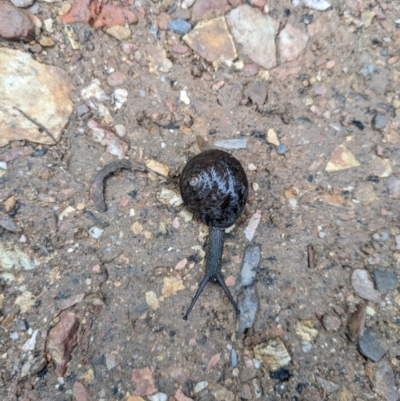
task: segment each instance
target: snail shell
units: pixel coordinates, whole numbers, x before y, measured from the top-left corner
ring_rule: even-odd
[[[244,170],[240,163],[235,157],[228,153],[221,150],[214,149],[205,151],[192,158],[183,169],[180,180],[180,190],[184,202],[195,214],[203,223],[210,227],[222,229],[229,227],[233,224],[242,212],[245,206],[248,195],[248,181]]]

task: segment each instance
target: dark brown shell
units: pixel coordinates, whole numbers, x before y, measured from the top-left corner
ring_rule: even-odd
[[[223,229],[232,225],[243,211],[248,197],[248,181],[244,170],[240,163],[235,157],[228,153],[221,150],[214,149],[205,151],[195,156],[187,163],[182,172],[180,179],[180,187],[181,195],[185,204],[190,208],[201,221],[210,227]]]

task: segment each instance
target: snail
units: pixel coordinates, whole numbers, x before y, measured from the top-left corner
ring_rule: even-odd
[[[187,320],[188,316],[206,285],[211,279],[218,281],[239,315],[240,311],[224,281],[220,271],[220,263],[223,251],[224,237],[224,230],[232,225],[242,213],[248,197],[248,180],[242,165],[233,155],[221,150],[207,150],[195,156],[185,165],[180,178],[180,189],[182,198],[186,206],[193,211],[195,216],[209,227],[209,237],[206,258],[206,273],[183,319]]]

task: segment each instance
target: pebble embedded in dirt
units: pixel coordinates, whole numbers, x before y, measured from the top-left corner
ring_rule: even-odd
[[[75,401],[91,401],[93,400],[90,394],[88,389],[85,385],[80,382],[75,382],[73,386],[73,396]]]
[[[389,121],[387,117],[383,115],[379,114],[376,114],[371,121],[372,127],[375,130],[380,130],[384,129],[387,125]]]
[[[276,66],[276,51],[275,38],[279,25],[279,23],[268,16],[262,14],[260,10],[253,8],[248,5],[242,5],[230,12],[227,17],[227,21],[230,27],[232,35],[237,43],[241,45],[242,51],[253,61],[265,69],[269,69]]]
[[[21,40],[27,42],[29,42],[34,39],[35,35],[35,26],[33,21],[33,17],[29,17],[32,15],[27,11],[21,10],[17,8],[10,4],[4,3],[0,3],[0,37],[7,40]]]
[[[387,351],[382,346],[372,333],[367,328],[358,342],[359,348],[361,353],[367,358],[375,362],[379,361],[383,357]]]
[[[282,62],[287,62],[295,60],[302,54],[307,45],[308,39],[309,39],[308,35],[295,28],[289,24],[287,24],[284,29],[280,31],[279,36],[279,50]]]
[[[325,170],[328,172],[335,172],[354,167],[360,166],[360,163],[348,149],[344,145],[340,145],[335,148],[326,166]]]
[[[334,332],[338,331],[341,325],[341,319],[334,315],[329,315],[327,314],[323,316],[322,322],[324,326],[324,328],[328,331]]]
[[[154,367],[147,367],[140,369],[133,369],[131,378],[133,383],[135,386],[134,395],[141,395],[146,396],[154,394],[158,390],[154,386]]]
[[[227,60],[235,60],[237,57],[236,49],[229,31],[224,16],[207,21],[200,22],[186,35],[183,38],[186,44],[202,57],[210,62],[215,62]]]
[[[383,294],[389,291],[395,290],[398,286],[398,280],[397,273],[394,271],[385,272],[377,269],[373,272],[375,284],[378,291],[382,294]]]
[[[121,41],[127,40],[131,38],[132,34],[131,30],[129,28],[122,26],[117,25],[111,27],[106,30],[107,34],[108,34],[118,40]]]
[[[263,370],[268,371],[274,371],[289,364],[291,360],[291,358],[282,340],[278,338],[270,340],[268,342],[257,345],[254,349],[254,354],[256,359],[262,363]]]
[[[395,383],[394,373],[391,364],[385,360],[381,360],[377,365],[373,382],[374,384],[374,391],[378,394],[385,398],[386,401],[398,401],[399,395]]]
[[[372,302],[379,302],[381,298],[379,293],[375,290],[373,282],[369,274],[366,270],[358,269],[352,273],[351,280],[352,285],[355,291],[360,297],[368,300]]]
[[[261,251],[259,245],[251,245],[246,248],[243,259],[243,262],[240,274],[240,286],[245,287],[252,285],[257,273],[257,269],[260,262],[261,255]]]

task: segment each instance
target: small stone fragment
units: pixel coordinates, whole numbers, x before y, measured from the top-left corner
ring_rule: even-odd
[[[164,277],[164,282],[162,290],[162,295],[166,298],[167,298],[181,290],[185,290],[185,287],[181,278],[181,277],[177,276],[173,276],[171,277]]]
[[[251,245],[246,248],[243,259],[243,262],[240,275],[240,286],[245,287],[252,285],[257,273],[257,269],[261,258],[261,251],[260,246],[256,245]]]
[[[272,129],[268,129],[267,134],[267,142],[276,146],[279,146],[280,144],[279,140],[276,133],[274,129],[270,128]]]
[[[378,293],[384,294],[389,291],[395,290],[398,286],[398,279],[397,274],[395,271],[385,272],[377,269],[373,271],[376,288],[380,292]]]
[[[200,381],[202,382],[198,382],[195,386],[194,389],[194,393],[196,393],[196,394],[200,392],[206,388],[208,387],[208,382],[206,381]]]
[[[363,336],[358,341],[360,351],[364,356],[374,362],[378,362],[384,355],[386,351],[381,345],[371,334],[370,330],[365,329]]]
[[[109,371],[116,367],[117,366],[116,359],[116,355],[112,353],[106,353],[105,356],[106,361],[106,365],[108,370]]]
[[[349,320],[349,337],[351,341],[355,342],[358,338],[362,336],[364,332],[366,316],[366,308],[363,304],[359,304],[357,307],[356,311],[352,314]]]
[[[135,386],[134,394],[136,395],[145,396],[149,395],[154,394],[157,390],[154,385],[154,367],[147,367],[142,369],[133,369],[131,378]]]
[[[389,121],[387,117],[383,115],[377,114],[375,114],[371,122],[373,130],[380,130],[384,129],[387,125]]]
[[[177,401],[193,401],[193,399],[189,397],[188,397],[183,393],[181,389],[177,389],[177,390],[174,395]]]
[[[288,150],[288,148],[283,144],[279,144],[277,148],[277,153],[280,154],[285,154]]]
[[[49,331],[49,339],[47,345],[47,351],[51,354],[52,358],[56,365],[56,374],[61,377],[64,375],[69,356],[71,354],[77,343],[79,322],[77,316],[70,312],[64,311],[59,314],[60,321]]]
[[[191,29],[192,28],[190,23],[185,20],[181,18],[179,18],[168,22],[168,30],[172,31],[180,35],[184,35],[188,33]]]
[[[255,80],[247,86],[244,92],[244,95],[252,100],[252,102],[256,104],[260,107],[263,106],[266,100],[268,92],[268,89],[269,83],[265,81],[261,82]]]
[[[138,235],[143,231],[143,227],[140,222],[136,221],[131,227],[132,228],[130,228],[134,235]]]
[[[208,389],[209,393],[213,396],[215,400],[220,401],[234,401],[235,399],[235,395],[230,391],[224,387],[219,384],[211,382],[208,385]]]
[[[372,182],[362,182],[358,184],[356,189],[354,193],[354,198],[358,200],[359,200],[362,205],[369,205],[374,202],[376,198],[376,194],[374,190],[374,186]]]
[[[292,0],[292,4],[297,7],[298,6],[302,3],[307,7],[316,10],[320,11],[324,11],[331,7],[331,4],[326,0]]]
[[[257,210],[250,219],[250,220],[245,230],[244,231],[246,238],[250,241],[253,239],[255,232],[259,224],[261,217],[261,210]]]
[[[26,341],[22,348],[23,351],[25,352],[32,351],[35,349],[36,339],[38,332],[38,330],[35,330],[32,335],[31,338]]]
[[[282,62],[287,62],[295,60],[303,53],[305,48],[306,48],[309,37],[308,35],[295,28],[289,24],[287,24],[284,29],[280,31],[279,36],[279,49],[281,57]]]
[[[254,355],[256,359],[262,363],[264,371],[273,371],[290,364],[291,358],[283,342],[278,338],[276,338],[264,343],[257,345],[254,349]]]
[[[107,82],[110,86],[114,87],[122,85],[126,80],[127,78],[127,76],[120,71],[116,71],[112,73],[107,77]]]
[[[6,215],[3,215],[0,219],[0,227],[1,227],[11,232],[18,232],[22,231],[22,229],[18,227],[12,219]],[[1,213],[0,215],[1,217]]]
[[[41,36],[39,39],[39,44],[43,47],[51,47],[55,45],[55,43],[51,37],[45,36]]]
[[[190,47],[202,57],[210,62],[219,62],[227,60],[234,61],[237,57],[236,49],[230,34],[224,16],[207,21],[201,21],[186,35],[182,38],[189,47]]]
[[[397,179],[393,177],[390,177],[388,181],[388,186],[390,197],[394,198],[395,199],[400,199],[400,180]]]
[[[149,72],[154,74],[161,73],[167,73],[173,68],[173,63],[167,58],[167,54],[165,49],[152,45],[145,45],[146,54],[146,58],[148,62]]]
[[[145,163],[146,167],[163,176],[168,177],[169,171],[169,167],[157,161],[152,159],[148,159]]]
[[[258,306],[258,299],[256,294],[255,283],[253,285],[246,287],[243,291],[238,297],[238,307],[241,312],[237,318],[237,332],[239,336],[244,333],[246,329],[252,328],[254,323],[257,310]]]
[[[36,0],[11,0],[11,2],[14,6],[24,8],[30,7],[34,2]]]
[[[160,303],[154,291],[150,291],[145,294],[147,304],[154,310],[155,310],[159,309],[160,305]]]
[[[80,382],[75,382],[73,386],[73,393],[74,401],[92,401],[89,391],[85,385]]]
[[[326,330],[330,332],[334,332],[338,331],[341,325],[341,321],[340,318],[334,315],[331,315],[327,314],[323,316],[322,323],[325,329]]]
[[[188,262],[188,261],[186,258],[182,260],[176,264],[175,269],[176,270],[181,270],[185,268]]]
[[[116,25],[111,27],[106,30],[106,33],[118,40],[120,41],[127,40],[131,38],[132,34],[131,30],[128,27]]]
[[[310,342],[315,339],[315,338],[318,334],[318,330],[315,329],[311,321],[306,321],[300,322],[299,320],[296,325],[296,334],[301,337],[304,341]]]
[[[241,389],[240,396],[242,399],[246,399],[248,400],[252,399],[252,394],[250,385],[247,383],[243,383]]]
[[[316,376],[316,381],[320,387],[324,389],[326,393],[330,394],[333,393],[337,392],[339,390],[339,386],[336,384],[332,382],[322,378],[318,376]]]
[[[326,166],[325,170],[328,172],[334,172],[339,171],[350,168],[360,166],[359,162],[349,150],[343,145],[338,145],[335,149],[332,154],[330,159]]]
[[[269,69],[276,66],[276,52],[275,39],[279,25],[279,23],[267,15],[264,15],[261,11],[246,4],[238,7],[229,12],[227,17],[227,21],[231,29],[232,35],[237,43],[239,43],[243,52],[253,61],[265,69]]]
[[[34,295],[30,292],[29,291],[25,291],[20,295],[16,298],[15,303],[17,305],[20,307],[22,313],[28,312],[35,304],[36,303],[36,299]]]
[[[0,3],[0,37],[7,40],[21,40],[25,42],[29,42],[34,39],[35,35],[35,27],[32,18],[29,18],[31,14],[27,11],[21,10],[8,3]]]
[[[192,8],[192,16],[194,20],[203,19],[210,19],[206,17],[214,16],[219,13],[223,13],[228,7],[227,0],[196,0]]]
[[[373,160],[372,165],[372,172],[371,170],[372,175],[376,176],[377,177],[384,178],[389,177],[392,173],[392,168],[390,164],[388,159],[378,157]]]
[[[161,202],[165,204],[167,204],[173,207],[175,207],[179,206],[183,204],[183,200],[181,196],[175,191],[164,188],[163,188],[160,193],[157,193],[157,199]]]
[[[147,397],[149,401],[167,401],[168,398],[167,394],[159,392],[155,394]]]
[[[374,391],[378,394],[385,398],[386,401],[397,401],[399,398],[399,394],[396,387],[394,375],[392,367],[390,363],[385,360],[381,360],[377,365],[374,380]]]
[[[100,228],[93,226],[95,227],[91,227],[88,231],[89,233],[89,235],[95,239],[97,239],[103,234],[104,230]]]
[[[351,278],[351,282],[353,287],[355,291],[360,297],[368,300],[372,302],[379,302],[381,298],[379,293],[375,289],[372,281],[367,271],[362,269],[356,269],[352,274]]]
[[[210,360],[208,364],[206,369],[206,373],[208,373],[220,360],[220,353],[213,355]]]
[[[245,138],[240,138],[236,139],[224,139],[215,141],[214,144],[215,146],[226,149],[246,149],[247,147],[247,139]]]
[[[183,103],[187,105],[190,105],[190,99],[188,95],[186,90],[181,90],[180,92],[180,96],[179,100]]]

